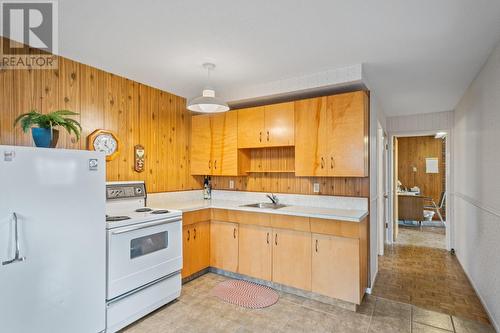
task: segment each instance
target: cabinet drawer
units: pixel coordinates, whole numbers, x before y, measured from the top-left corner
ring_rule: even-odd
[[[287,229],[297,231],[310,232],[310,221],[308,217],[293,216],[289,215],[269,214],[271,225],[274,228],[283,229]]]
[[[313,233],[330,235],[342,237],[359,238],[359,230],[360,222],[348,222],[329,219],[314,218],[310,218],[311,228],[311,232]]]
[[[183,226],[190,225],[196,223],[205,221],[209,221],[211,217],[211,209],[204,209],[195,211],[188,212],[184,212],[183,215]]]

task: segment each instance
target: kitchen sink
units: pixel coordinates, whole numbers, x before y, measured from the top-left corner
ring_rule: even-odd
[[[266,202],[264,203],[258,203],[243,205],[240,207],[249,207],[267,209],[278,209],[286,207],[288,205],[281,204],[277,204]]]

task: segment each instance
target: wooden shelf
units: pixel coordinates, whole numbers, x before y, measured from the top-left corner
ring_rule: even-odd
[[[295,173],[295,170],[249,170],[245,172],[248,173]]]

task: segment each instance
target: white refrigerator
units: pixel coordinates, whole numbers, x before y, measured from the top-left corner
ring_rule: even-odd
[[[0,145],[0,332],[17,333],[90,333],[105,331],[105,267],[106,263],[105,236],[105,155],[96,152],[72,150],[6,146]]]

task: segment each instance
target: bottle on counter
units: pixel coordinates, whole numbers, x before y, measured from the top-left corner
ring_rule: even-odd
[[[208,175],[204,177],[203,192],[203,199],[208,200],[210,199],[209,180]]]
[[[212,194],[212,187],[211,178],[212,177],[208,176],[208,199],[211,200]]]

